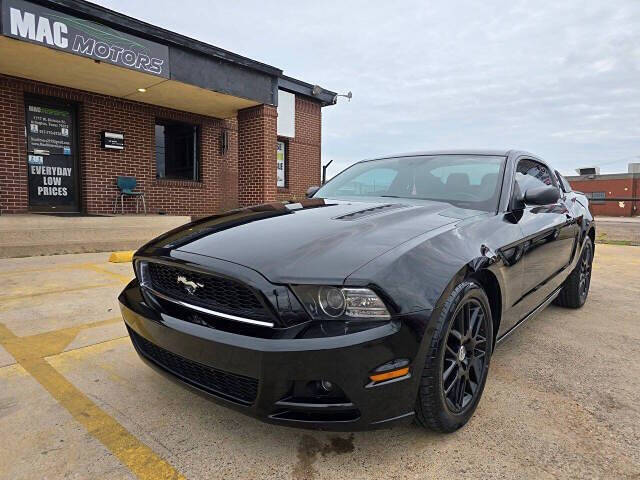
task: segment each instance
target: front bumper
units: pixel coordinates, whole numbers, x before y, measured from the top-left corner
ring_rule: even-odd
[[[268,422],[310,428],[351,431],[380,427],[412,418],[419,380],[422,363],[416,361],[419,356],[420,334],[410,325],[426,325],[426,320],[420,312],[378,327],[352,334],[318,338],[270,339],[235,334],[181,320],[149,307],[142,296],[137,280],[133,280],[123,291],[119,298],[122,314],[137,352],[147,363],[165,375],[221,404]],[[294,384],[328,379],[345,393],[342,400],[295,398]],[[374,368],[400,358],[411,360],[411,372],[405,377],[372,386],[368,378]],[[199,380],[204,375],[213,376],[233,391],[231,396],[224,391],[207,388]]]

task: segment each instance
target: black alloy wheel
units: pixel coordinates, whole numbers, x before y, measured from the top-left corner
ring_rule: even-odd
[[[588,294],[590,283],[592,267],[592,253],[591,244],[587,243],[585,247],[580,260],[579,281],[578,288],[581,299],[584,303]]]
[[[417,423],[429,429],[445,433],[452,432],[464,426],[472,416],[481,398],[488,374],[493,345],[493,321],[489,300],[482,286],[473,279],[465,279],[448,293],[433,321],[433,334],[430,338],[415,405],[415,416]]]
[[[478,388],[483,379],[483,374],[486,360],[487,332],[487,315],[481,303],[474,299],[470,299],[460,305],[447,336],[442,368],[442,390],[444,394],[447,406],[452,413],[461,413],[471,404],[474,397],[478,392]]]

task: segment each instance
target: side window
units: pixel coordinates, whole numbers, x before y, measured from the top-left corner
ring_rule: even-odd
[[[571,187],[568,181],[557,171],[555,171],[556,176],[559,184],[564,193],[568,193],[572,191]]]
[[[545,165],[533,160],[527,159],[522,159],[518,162],[515,179],[522,193],[531,188],[553,185],[555,185],[550,171]]]

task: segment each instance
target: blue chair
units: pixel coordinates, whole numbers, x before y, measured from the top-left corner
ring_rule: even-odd
[[[120,199],[121,207],[121,213],[124,214],[124,196],[134,197],[136,200],[136,213],[139,213],[139,200],[142,199],[144,213],[147,214],[144,192],[134,191],[136,187],[137,182],[135,177],[121,176],[117,176],[117,186],[119,190],[115,200],[113,213],[116,214],[118,199]]]

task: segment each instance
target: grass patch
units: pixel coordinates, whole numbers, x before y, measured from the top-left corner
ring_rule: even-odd
[[[603,238],[597,238],[595,243],[602,244],[618,245],[627,246],[640,246],[640,243],[628,240],[615,240]]]

